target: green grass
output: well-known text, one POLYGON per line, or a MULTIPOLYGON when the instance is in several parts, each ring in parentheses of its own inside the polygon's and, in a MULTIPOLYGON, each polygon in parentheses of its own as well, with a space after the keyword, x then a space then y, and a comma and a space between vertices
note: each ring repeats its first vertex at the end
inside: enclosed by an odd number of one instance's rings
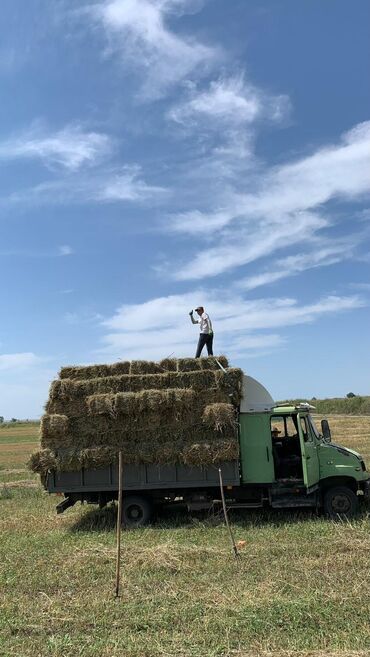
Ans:
MULTIPOLYGON (((276 657, 357 656, 370 654, 370 518, 366 510, 352 523, 333 523, 311 513, 251 512, 230 517, 236 540, 246 540, 239 563, 231 553, 227 531, 218 518, 193 519, 187 515, 165 513, 149 528, 122 533, 122 586, 120 599, 114 599, 115 557, 115 509, 110 507, 102 511, 77 505, 61 516, 55 515, 55 504, 61 499, 44 493, 24 469, 29 443, 16 442, 0 444, 0 464, 11 447, 14 467, 2 468, 6 483, 0 486, 0 657, 180 657, 276 657)), ((330 418, 335 439, 370 455, 370 418, 337 417, 330 418)))

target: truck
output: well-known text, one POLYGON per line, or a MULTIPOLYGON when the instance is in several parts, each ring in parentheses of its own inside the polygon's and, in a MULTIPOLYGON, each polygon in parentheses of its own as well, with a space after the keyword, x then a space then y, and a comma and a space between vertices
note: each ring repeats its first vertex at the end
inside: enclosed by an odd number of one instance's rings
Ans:
MULTIPOLYGON (((309 508, 322 511, 331 518, 350 518, 357 513, 359 505, 370 498, 370 474, 360 453, 332 442, 328 420, 322 420, 320 433, 311 414, 313 407, 306 403, 295 405, 276 405, 266 388, 254 378, 244 375, 242 400, 238 409, 238 425, 239 459, 205 466, 190 466, 182 464, 132 464, 123 466, 123 523, 130 527, 138 527, 149 523, 154 512, 167 505, 184 505, 190 512, 209 509, 221 499, 219 471, 228 509, 256 509, 309 508)), ((56 507, 57 513, 62 513, 77 502, 95 504, 101 508, 118 498, 118 464, 113 462, 108 467, 65 472, 50 469, 43 481, 45 489, 50 493, 62 494, 64 498, 56 507)))

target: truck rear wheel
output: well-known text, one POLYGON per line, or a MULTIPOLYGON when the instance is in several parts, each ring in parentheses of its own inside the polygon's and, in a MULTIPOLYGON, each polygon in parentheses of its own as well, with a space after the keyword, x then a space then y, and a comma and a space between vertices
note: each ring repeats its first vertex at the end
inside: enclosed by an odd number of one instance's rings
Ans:
POLYGON ((122 512, 122 521, 124 525, 130 528, 144 526, 150 521, 152 514, 152 506, 146 498, 139 496, 129 496, 123 499, 122 512))
POLYGON ((334 519, 341 518, 350 518, 356 515, 359 505, 358 498, 351 488, 344 486, 338 486, 329 489, 325 492, 324 499, 324 511, 327 516, 334 519))

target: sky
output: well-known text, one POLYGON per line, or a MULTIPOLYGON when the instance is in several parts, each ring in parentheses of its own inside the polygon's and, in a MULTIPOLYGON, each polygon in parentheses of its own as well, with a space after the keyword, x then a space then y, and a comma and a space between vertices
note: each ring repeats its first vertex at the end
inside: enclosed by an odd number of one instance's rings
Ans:
POLYGON ((50 383, 63 365, 194 355, 199 331, 190 323, 188 312, 202 304, 213 320, 215 353, 226 353, 231 363, 263 383, 275 399, 342 396, 350 392, 369 395, 370 237, 370 89, 368 79, 370 6, 367 0, 324 2, 318 0, 56 0, 3 0, 0 33, 0 278, 2 306, 0 330, 0 414, 8 418, 36 418, 42 414, 50 383))

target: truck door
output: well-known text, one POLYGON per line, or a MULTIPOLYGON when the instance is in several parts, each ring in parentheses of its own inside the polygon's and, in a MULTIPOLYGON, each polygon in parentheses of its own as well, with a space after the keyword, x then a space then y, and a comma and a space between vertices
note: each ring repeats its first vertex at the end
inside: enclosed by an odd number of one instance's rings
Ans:
POLYGON ((307 488, 310 488, 319 482, 320 476, 319 467, 319 463, 316 440, 306 416, 302 414, 298 414, 298 428, 301 447, 303 476, 304 482, 307 488))

